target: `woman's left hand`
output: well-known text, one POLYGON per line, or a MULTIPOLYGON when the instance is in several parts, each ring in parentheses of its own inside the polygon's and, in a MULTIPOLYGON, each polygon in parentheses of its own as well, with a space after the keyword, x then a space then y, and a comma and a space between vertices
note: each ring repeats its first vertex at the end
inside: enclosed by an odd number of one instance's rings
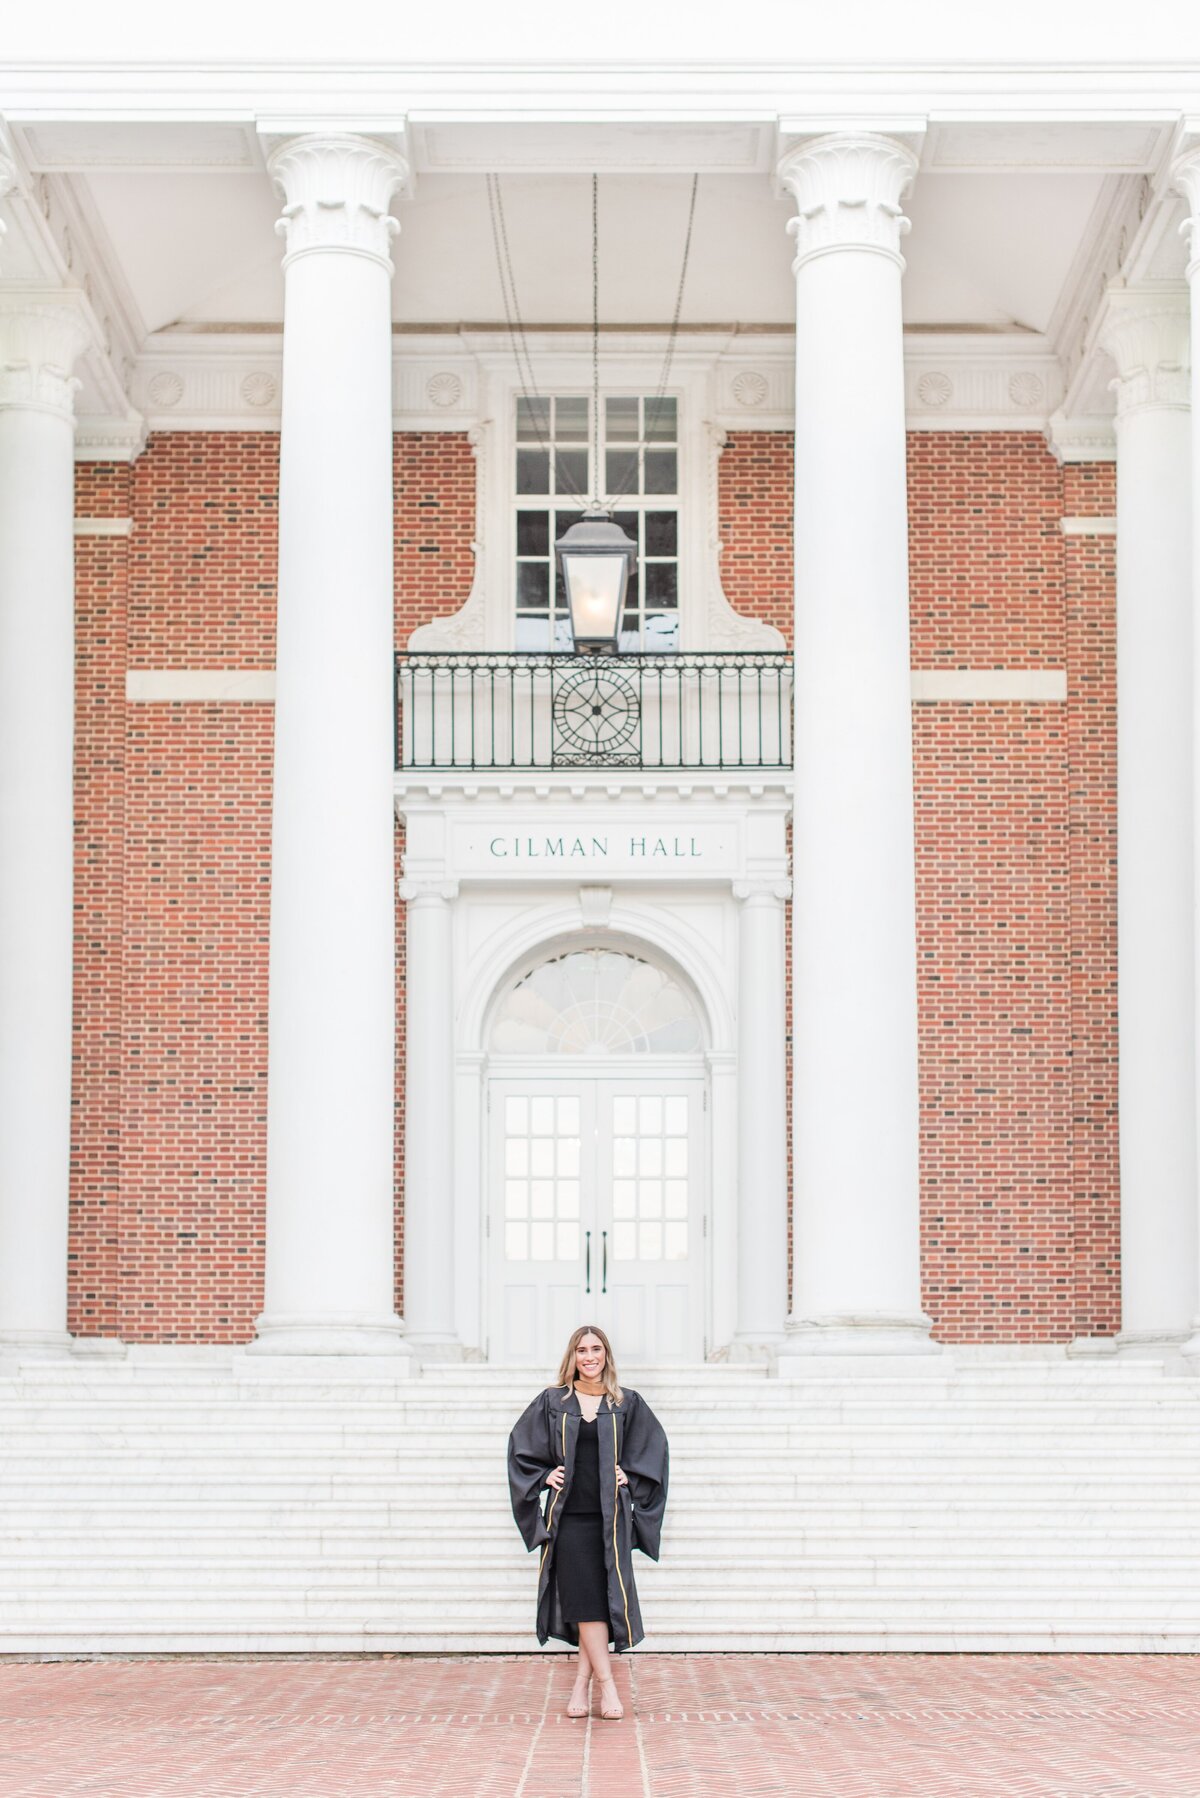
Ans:
POLYGON ((616 1468, 616 1482, 618 1487, 620 1487, 628 1485, 628 1480, 626 1475, 619 1465, 616 1468))

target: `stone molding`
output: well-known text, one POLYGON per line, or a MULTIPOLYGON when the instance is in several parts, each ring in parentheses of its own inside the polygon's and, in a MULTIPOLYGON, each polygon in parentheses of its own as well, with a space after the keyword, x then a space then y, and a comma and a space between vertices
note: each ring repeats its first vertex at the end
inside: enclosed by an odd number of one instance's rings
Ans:
POLYGON ((1196 228, 1200 220, 1200 145, 1190 149, 1173 164, 1170 175, 1171 185, 1185 200, 1189 208, 1189 216, 1181 223, 1180 232, 1188 244, 1187 280, 1192 281, 1200 270, 1200 231, 1196 228))
POLYGON ((792 896, 792 882, 788 879, 735 879, 731 887, 733 897, 740 902, 747 904, 764 904, 773 906, 789 901, 792 896))
POLYGON ((1096 415, 1068 417, 1060 411, 1052 414, 1045 424, 1044 433, 1048 448, 1060 464, 1116 460, 1116 438, 1113 418, 1096 415))
POLYGON ((397 885, 398 898, 408 906, 452 903, 459 895, 459 882, 453 879, 415 878, 404 876, 397 885))
POLYGON ((51 413, 73 424, 74 418, 74 396, 81 383, 70 371, 88 343, 88 330, 78 307, 70 297, 34 289, 0 291, 0 409, 32 409, 51 413))
MULTIPOLYGON (((906 426, 914 430, 1043 430, 1049 415, 1063 403, 1063 367, 1044 337, 909 333, 905 343, 906 426)), ((274 330, 262 333, 160 333, 150 339, 134 367, 129 396, 154 431, 278 430, 281 410, 282 335, 274 330)), ((506 339, 427 333, 395 335, 392 354, 393 423, 396 431, 488 431, 488 372, 497 355, 508 357, 506 339)), ((795 343, 791 332, 734 335, 716 334, 676 363, 702 357, 711 371, 711 449, 717 457, 725 432, 794 430, 795 343)), ((124 459, 128 427, 82 419, 80 440, 114 446, 114 459, 124 459)))
POLYGON ((361 255, 378 262, 391 275, 390 241, 401 227, 388 210, 392 197, 408 181, 409 165, 397 151, 370 139, 347 134, 327 134, 288 138, 268 152, 267 169, 285 204, 276 228, 285 241, 284 269, 303 255, 324 252, 361 255))
MULTIPOLYGON (((4 197, 16 185, 17 173, 17 166, 15 161, 5 148, 4 142, 0 138, 0 198, 4 197)), ((0 246, 8 229, 6 222, 0 218, 0 246)))
POLYGON ((1116 377, 1110 384, 1117 397, 1117 420, 1147 410, 1187 410, 1190 405, 1190 295, 1186 284, 1167 283, 1128 288, 1118 287, 1109 292, 1099 341, 1116 366, 1116 377))
POLYGON ((919 160, 911 149, 892 138, 866 133, 837 133, 811 140, 788 153, 778 167, 779 180, 796 201, 797 213, 786 228, 795 241, 794 273, 815 256, 843 249, 885 254, 903 270, 900 240, 910 227, 900 203, 916 172, 919 160))

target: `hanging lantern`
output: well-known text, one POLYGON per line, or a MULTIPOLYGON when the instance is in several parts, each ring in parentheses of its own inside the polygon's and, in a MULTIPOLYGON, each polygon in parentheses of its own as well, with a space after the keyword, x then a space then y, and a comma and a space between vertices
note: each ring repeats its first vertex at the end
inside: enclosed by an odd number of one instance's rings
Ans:
POLYGON ((593 505, 555 543, 557 561, 562 573, 576 652, 609 654, 616 653, 629 579, 636 566, 637 547, 605 509, 593 505))

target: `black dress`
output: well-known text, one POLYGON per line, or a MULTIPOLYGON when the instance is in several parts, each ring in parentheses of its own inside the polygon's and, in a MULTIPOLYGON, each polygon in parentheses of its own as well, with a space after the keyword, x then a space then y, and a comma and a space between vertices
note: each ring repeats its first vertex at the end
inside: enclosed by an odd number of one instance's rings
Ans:
MULTIPOLYGON (((544 1644, 551 1636, 577 1647, 580 1626, 563 1615, 559 1578, 569 1587, 574 1576, 559 1567, 594 1565, 597 1532, 594 1518, 583 1511, 571 1522, 580 1435, 585 1426, 576 1392, 558 1385, 540 1392, 517 1420, 508 1442, 508 1476, 514 1518, 527 1548, 538 1553, 536 1627, 538 1640, 544 1644), (583 1554, 561 1555, 560 1523, 579 1534, 586 1545, 583 1554), (559 1465, 566 1469, 561 1494, 546 1487, 546 1475, 559 1465)), ((611 1642, 618 1653, 636 1645, 644 1635, 632 1560, 634 1548, 658 1561, 668 1482, 668 1446, 662 1426, 639 1394, 626 1388, 618 1405, 603 1400, 594 1427, 598 1446, 600 1539, 607 1580, 605 1602, 581 1606, 577 1614, 585 1621, 608 1619, 611 1642), (619 1465, 629 1482, 619 1486, 615 1475, 619 1465)))
POLYGON ((600 1621, 609 1624, 608 1579, 604 1550, 604 1525, 601 1502, 597 1419, 580 1422, 573 1482, 562 1508, 555 1565, 562 1618, 569 1623, 600 1621))

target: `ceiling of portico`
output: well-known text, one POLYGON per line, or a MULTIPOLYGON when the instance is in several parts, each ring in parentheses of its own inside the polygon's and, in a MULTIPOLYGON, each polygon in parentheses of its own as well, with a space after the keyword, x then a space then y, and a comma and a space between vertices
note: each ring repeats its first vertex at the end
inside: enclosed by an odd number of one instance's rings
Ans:
MULTIPOLYGON (((1107 179, 1095 174, 929 174, 921 175, 907 204, 914 228, 906 242, 905 321, 926 328, 1046 331, 1107 179)), ((283 301, 276 198, 266 175, 103 173, 74 176, 86 205, 119 266, 146 334, 174 326, 279 325, 283 301)), ((684 323, 787 327, 794 303, 785 226, 793 207, 764 176, 709 174, 700 178, 691 261, 682 309, 684 323)), ((421 176, 414 197, 395 206, 403 228, 395 249, 394 318, 405 326, 495 323, 504 319, 483 174, 421 176)), ((605 323, 665 324, 672 314, 686 226, 690 180, 683 174, 605 175, 600 184, 601 310, 605 323)), ((515 279, 523 317, 529 323, 583 325, 590 321, 590 181, 584 174, 506 175, 501 187, 515 279)))
MULTIPOLYGON (((761 119, 671 124, 409 121, 404 145, 416 173, 412 194, 393 203, 402 228, 395 247, 394 319, 406 330, 502 325, 504 315, 488 205, 486 171, 500 172, 513 269, 522 313, 529 326, 586 326, 590 321, 590 168, 600 168, 601 317, 609 325, 663 327, 674 309, 692 173, 700 172, 692 256, 681 315, 684 326, 788 331, 795 303, 785 225, 793 208, 769 173, 789 129, 761 119)), ((1067 377, 1098 314, 1098 299, 1153 197, 1156 204, 1175 126, 1159 118, 1099 124, 934 122, 925 135, 921 169, 905 204, 914 227, 905 242, 904 318, 909 332, 1035 338, 1061 357, 1067 377)), ((28 214, 40 207, 58 238, 64 277, 81 283, 80 243, 90 283, 107 297, 110 329, 127 368, 159 332, 203 337, 279 330, 284 308, 278 204, 251 121, 46 120, 9 120, 28 185, 28 214)), ((0 272, 7 281, 48 277, 21 208, 10 199, 0 209, 11 225, 0 272)), ((1184 249, 1174 230, 1159 226, 1141 272, 1162 280, 1182 277, 1184 249)), ((89 368, 80 411, 113 409, 89 368)))

